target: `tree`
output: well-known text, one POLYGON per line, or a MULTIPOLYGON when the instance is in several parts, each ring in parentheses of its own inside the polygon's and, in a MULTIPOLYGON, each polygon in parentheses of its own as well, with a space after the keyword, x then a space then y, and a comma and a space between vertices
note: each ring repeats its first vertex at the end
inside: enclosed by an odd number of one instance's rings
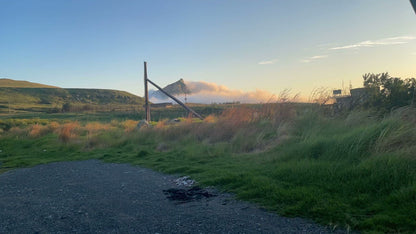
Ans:
POLYGON ((369 98, 366 104, 378 108, 385 108, 390 109, 414 104, 415 95, 416 87, 416 79, 414 78, 403 79, 394 77, 390 77, 388 73, 373 74, 368 73, 363 75, 364 82, 364 87, 368 89, 369 94, 369 98))

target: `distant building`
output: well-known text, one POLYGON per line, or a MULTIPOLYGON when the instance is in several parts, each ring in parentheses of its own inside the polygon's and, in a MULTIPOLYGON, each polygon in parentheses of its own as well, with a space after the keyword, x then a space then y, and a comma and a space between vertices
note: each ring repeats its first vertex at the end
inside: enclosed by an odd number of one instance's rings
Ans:
POLYGON ((369 95, 369 90, 366 88, 356 88, 350 90, 350 95, 346 95, 342 96, 335 95, 337 90, 334 90, 334 99, 336 100, 334 104, 334 112, 338 112, 342 110, 349 110, 355 107, 363 104, 367 101, 368 101, 370 94, 369 95))
POLYGON ((369 90, 366 88, 356 88, 350 90, 352 101, 351 99, 352 105, 359 105, 363 104, 367 101, 368 101, 370 94, 369 95, 369 90))
POLYGON ((337 96, 339 97, 335 97, 335 103, 333 105, 336 112, 343 110, 348 110, 352 108, 352 97, 350 96, 337 96))

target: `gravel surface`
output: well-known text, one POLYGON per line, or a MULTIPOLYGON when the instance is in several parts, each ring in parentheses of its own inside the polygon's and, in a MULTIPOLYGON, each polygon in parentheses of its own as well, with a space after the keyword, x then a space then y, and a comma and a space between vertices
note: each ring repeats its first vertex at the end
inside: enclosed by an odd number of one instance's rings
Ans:
POLYGON ((199 196, 186 202, 168 199, 167 191, 190 189, 179 185, 174 181, 177 177, 162 174, 151 170, 124 164, 113 164, 105 163, 95 160, 53 163, 29 168, 13 170, 0 175, 0 233, 136 233, 329 233, 328 229, 303 219, 297 218, 285 218, 259 209, 254 205, 233 199, 233 195, 214 192, 215 190, 206 189, 202 190, 214 196, 199 196))

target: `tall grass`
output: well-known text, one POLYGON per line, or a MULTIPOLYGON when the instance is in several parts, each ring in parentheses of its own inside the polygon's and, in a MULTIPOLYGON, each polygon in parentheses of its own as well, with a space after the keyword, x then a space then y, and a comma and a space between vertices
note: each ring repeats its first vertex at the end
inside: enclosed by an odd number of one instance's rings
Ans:
POLYGON ((336 117, 326 115, 316 108, 299 108, 289 102, 251 107, 231 108, 216 116, 208 116, 202 123, 189 120, 174 124, 166 120, 158 122, 154 127, 136 130, 137 121, 113 121, 107 124, 90 123, 84 125, 74 122, 41 125, 28 125, 29 127, 13 127, 1 133, 0 160, 7 167, 26 166, 50 160, 69 160, 83 158, 98 158, 110 162, 124 162, 141 165, 165 172, 190 175, 205 185, 215 185, 222 189, 233 192, 240 198, 252 201, 286 216, 297 216, 311 218, 323 224, 350 229, 377 232, 411 232, 416 230, 416 145, 416 120, 415 109, 409 108, 399 109, 384 117, 367 111, 355 112, 336 117), (33 145, 61 153, 44 158, 41 152, 34 157, 20 157, 33 151, 33 145), (12 145, 16 146, 18 141, 22 141, 20 149, 13 149, 12 145), (44 128, 50 130, 41 134, 44 128), (68 135, 65 139, 60 135, 68 135))

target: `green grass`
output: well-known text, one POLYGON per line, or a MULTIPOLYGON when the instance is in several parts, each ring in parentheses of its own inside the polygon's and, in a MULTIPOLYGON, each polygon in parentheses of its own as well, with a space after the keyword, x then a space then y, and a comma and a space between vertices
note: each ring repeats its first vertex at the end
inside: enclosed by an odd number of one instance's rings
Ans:
POLYGON ((298 109, 292 116, 284 116, 287 111, 280 112, 279 116, 272 119, 267 116, 243 121, 241 116, 250 116, 250 110, 244 115, 238 111, 228 115, 223 114, 218 123, 182 123, 176 126, 169 125, 125 133, 120 127, 91 134, 81 130, 77 137, 66 143, 60 142, 57 133, 48 133, 40 137, 30 137, 24 131, 12 133, 7 131, 3 132, 0 143, 0 154, 1 170, 35 165, 48 162, 96 158, 106 162, 129 163, 148 167, 163 172, 191 176, 204 185, 213 185, 223 190, 235 193, 238 198, 255 202, 268 209, 288 217, 307 217, 325 225, 369 232, 412 233, 416 228, 416 149, 413 144, 416 140, 415 109, 406 109, 397 111, 383 118, 368 112, 351 113, 346 116, 332 117, 325 116, 314 110, 303 111, 298 109))
MULTIPOLYGON (((3 108, 3 115, 0 110, 0 121, 8 121, 11 119, 16 120, 37 119, 41 119, 57 121, 64 121, 69 120, 73 121, 88 122, 92 121, 109 122, 116 120, 120 121, 129 119, 138 120, 144 119, 145 117, 144 109, 139 105, 113 105, 109 104, 105 105, 99 105, 95 111, 84 111, 65 113, 46 113, 50 109, 54 107, 50 105, 30 104, 27 105, 21 104, 12 108, 14 110, 19 109, 23 110, 18 113, 16 112, 8 113, 7 104, 3 108), (40 111, 29 111, 34 109, 40 111), (114 109, 116 111, 110 111, 114 109)), ((169 108, 151 108, 151 119, 154 121, 184 117, 188 117, 188 113, 180 106, 177 105, 169 108)), ((191 103, 192 108, 202 115, 207 116, 213 114, 221 114, 223 110, 230 107, 230 105, 223 104, 203 105, 192 105, 191 103)))

